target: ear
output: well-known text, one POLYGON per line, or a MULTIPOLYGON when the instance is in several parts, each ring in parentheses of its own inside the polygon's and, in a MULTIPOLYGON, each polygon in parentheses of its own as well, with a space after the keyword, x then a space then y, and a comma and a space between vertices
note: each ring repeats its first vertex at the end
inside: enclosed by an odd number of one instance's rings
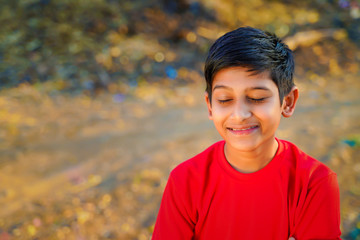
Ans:
POLYGON ((205 92, 205 100, 207 104, 208 110, 208 116, 210 120, 214 119, 212 117, 212 107, 210 101, 209 96, 207 92, 205 92))
POLYGON ((294 112, 297 101, 299 96, 299 92, 297 87, 295 85, 291 90, 289 94, 284 97, 282 107, 282 115, 285 117, 291 117, 294 112))

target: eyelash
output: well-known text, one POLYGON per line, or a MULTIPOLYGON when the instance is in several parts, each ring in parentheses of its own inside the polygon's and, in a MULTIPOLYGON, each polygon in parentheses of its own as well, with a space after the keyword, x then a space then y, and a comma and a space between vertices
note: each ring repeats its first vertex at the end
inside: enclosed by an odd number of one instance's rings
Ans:
POLYGON ((253 98, 249 98, 247 99, 255 103, 259 103, 264 102, 265 98, 261 98, 257 99, 253 98))
POLYGON ((228 99, 226 100, 218 100, 220 104, 225 104, 225 103, 230 101, 233 99, 228 99))
MULTIPOLYGON (((260 99, 252 98, 246 98, 250 101, 256 103, 260 103, 265 102, 263 101, 267 98, 258 98, 260 99)), ((227 99, 225 100, 218 100, 220 104, 224 104, 234 99, 227 99)))

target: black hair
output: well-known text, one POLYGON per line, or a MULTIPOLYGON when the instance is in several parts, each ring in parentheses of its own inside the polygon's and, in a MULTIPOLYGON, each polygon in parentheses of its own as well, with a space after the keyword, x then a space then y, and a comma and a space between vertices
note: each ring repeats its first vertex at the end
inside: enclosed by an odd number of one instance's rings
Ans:
POLYGON ((231 67, 244 67, 254 75, 269 72, 271 78, 278 87, 281 105, 283 99, 291 90, 294 85, 293 79, 294 67, 294 60, 292 52, 286 44, 285 44, 274 34, 250 27, 242 27, 227 33, 219 38, 215 42, 210 49, 205 64, 204 72, 207 86, 206 89, 211 103, 213 77, 217 72, 223 69, 231 67))

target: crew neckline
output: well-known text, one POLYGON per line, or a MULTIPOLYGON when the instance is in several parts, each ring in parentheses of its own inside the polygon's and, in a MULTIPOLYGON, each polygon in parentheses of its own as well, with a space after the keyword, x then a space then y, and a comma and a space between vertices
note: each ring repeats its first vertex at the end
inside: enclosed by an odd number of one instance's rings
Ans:
POLYGON ((279 164, 282 158, 281 156, 284 148, 283 143, 279 139, 275 138, 278 143, 278 147, 276 152, 273 158, 272 159, 266 166, 259 170, 255 172, 251 173, 243 173, 238 171, 230 165, 226 158, 224 150, 225 140, 221 141, 218 150, 218 156, 217 158, 218 162, 223 170, 229 175, 239 180, 250 180, 256 178, 265 177, 275 169, 279 164))

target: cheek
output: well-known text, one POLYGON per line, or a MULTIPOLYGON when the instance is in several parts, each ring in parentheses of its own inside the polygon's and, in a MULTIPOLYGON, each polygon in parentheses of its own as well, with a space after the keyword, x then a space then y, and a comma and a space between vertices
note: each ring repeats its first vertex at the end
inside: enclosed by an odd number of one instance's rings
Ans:
POLYGON ((212 110, 214 121, 215 119, 220 120, 226 118, 231 112, 231 108, 229 107, 227 107, 215 105, 212 110))
POLYGON ((265 105, 261 106, 260 105, 257 109, 256 107, 256 116, 263 121, 270 123, 276 123, 280 121, 281 115, 281 109, 279 108, 274 108, 273 105, 265 105))

